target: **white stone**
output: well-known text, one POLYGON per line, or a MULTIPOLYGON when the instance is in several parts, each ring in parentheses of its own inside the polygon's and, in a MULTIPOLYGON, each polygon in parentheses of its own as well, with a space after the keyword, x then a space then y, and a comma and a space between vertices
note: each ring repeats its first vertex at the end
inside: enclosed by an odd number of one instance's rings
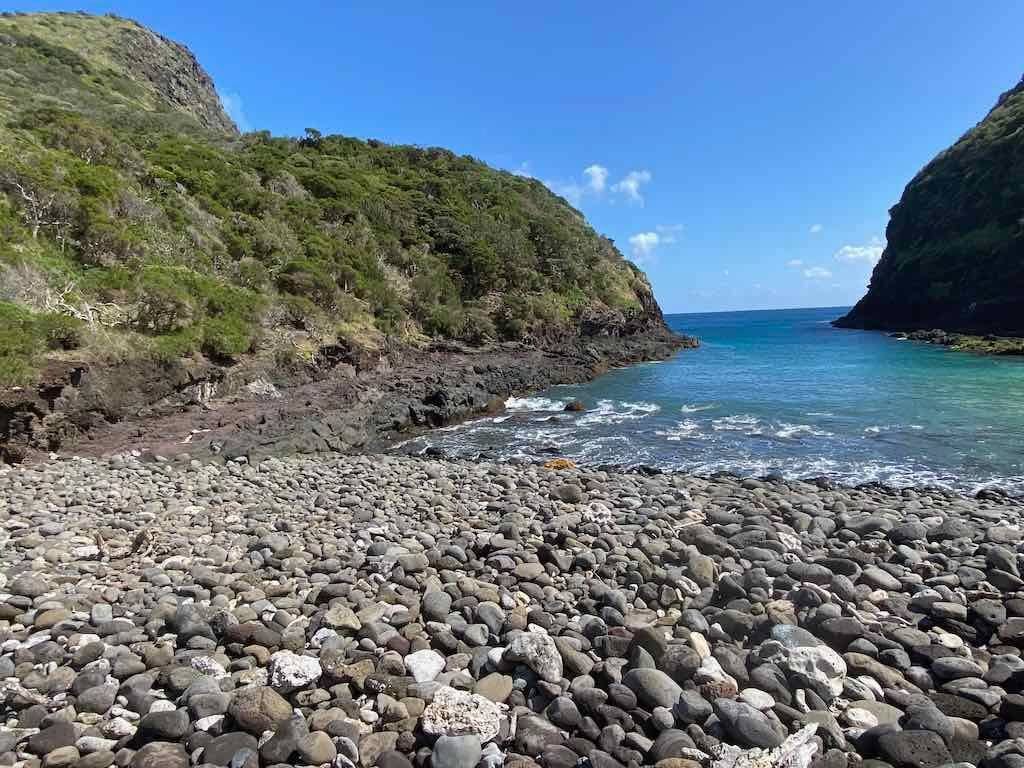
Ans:
POLYGON ((691 646, 697 653, 701 659, 707 658, 711 656, 711 649, 705 637, 701 634, 695 631, 691 631, 689 635, 689 642, 691 646))
POLYGON ((194 723, 195 729, 199 731, 209 731, 219 724, 224 720, 224 715, 218 714, 198 719, 194 723))
POLYGON ((87 754, 102 751, 112 751, 118 742, 118 739, 108 738, 103 738, 95 736, 83 736, 77 739, 75 746, 81 754, 87 754))
POLYGON ((876 716, 868 710, 857 707, 849 707, 843 714, 843 720, 849 726, 855 728, 867 729, 878 725, 878 720, 876 716))
MULTIPOLYGON (((130 710, 119 704, 115 704, 110 710, 109 715, 115 719, 125 719, 129 724, 133 722, 141 719, 141 715, 130 710)), ((112 734, 112 736, 116 736, 119 734, 112 734)))
POLYGON ((229 676, 223 666, 210 656, 196 656, 191 659, 191 664, 192 668, 204 675, 211 676, 218 679, 229 676))
POLYGON ((337 631, 326 627, 322 627, 314 633, 310 640, 310 646, 313 648, 321 648, 324 642, 331 638, 339 636, 338 635, 337 631))
POLYGON ((268 684, 269 676, 266 668, 257 667, 252 669, 242 670, 237 673, 237 683, 238 687, 255 686, 264 686, 268 684))
POLYGON ((444 669, 446 664, 446 658, 431 649, 424 649, 407 655, 404 660, 407 671, 411 674, 417 683, 433 681, 444 669))
POLYGON ((827 701, 832 700, 843 692, 843 682, 847 673, 846 663, 837 652, 825 645, 818 646, 800 646, 788 649, 788 655, 784 663, 790 672, 827 701))
POLYGON ((957 635, 943 631, 937 630, 939 644, 952 650, 958 650, 964 646, 964 642, 962 638, 957 635))
POLYGON ((857 680, 871 691, 875 700, 880 701, 885 701, 885 696, 882 687, 873 677, 866 675, 862 675, 855 678, 857 680))
POLYGON ((101 640, 99 635, 88 633, 83 633, 72 636, 73 642, 69 643, 69 650, 75 651, 84 646, 93 642, 97 642, 101 640))
POLYGON ((590 503, 589 507, 582 509, 581 516, 584 522, 596 524, 602 526, 607 526, 611 524, 614 519, 612 511, 606 505, 599 501, 595 501, 590 503))
POLYGON ((738 688, 736 680, 725 672, 716 658, 709 656, 702 659, 700 665, 694 675, 694 681, 700 684, 707 683, 722 683, 738 688))
POLYGON ((817 750, 817 743, 812 739, 817 729, 817 723, 811 723, 789 737, 778 747, 773 749, 756 748, 748 750, 724 743, 718 747, 716 757, 712 763, 712 768, 808 768, 817 750))
POLYGON ((342 629, 346 630, 357 631, 361 628, 362 623, 357 615, 349 607, 342 605, 336 605, 325 612, 322 622, 324 626, 338 630, 342 629))
POLYGON ((562 659, 552 638, 546 634, 529 632, 516 635, 504 650, 503 660, 507 662, 519 662, 525 664, 532 669, 544 680, 551 683, 557 683, 562 679, 563 665, 562 659))
POLYGON ((775 706, 775 699, 768 693, 755 688, 747 688, 739 693, 739 700, 761 711, 766 711, 775 706))
POLYGON ((487 653, 487 657, 489 662, 492 666, 497 667, 501 662, 504 652, 504 647, 496 647, 490 648, 487 653))
POLYGON ((107 676, 112 669, 110 660, 105 658, 100 658, 85 665, 82 669, 83 672, 93 672, 100 671, 107 676))
POLYGON ((424 732, 430 735, 440 736, 442 735, 453 736, 475 734, 484 742, 491 740, 498 734, 502 708, 482 696, 444 686, 435 691, 432 701, 423 712, 420 722, 424 732))
POLYGON ((318 659, 307 656, 302 656, 285 650, 276 652, 271 655, 268 665, 268 677, 269 685, 276 690, 283 693, 289 693, 304 687, 318 680, 323 672, 318 659))
POLYGON ((500 749, 496 743, 492 742, 484 746, 480 763, 478 763, 479 768, 502 768, 505 762, 506 756, 500 749))

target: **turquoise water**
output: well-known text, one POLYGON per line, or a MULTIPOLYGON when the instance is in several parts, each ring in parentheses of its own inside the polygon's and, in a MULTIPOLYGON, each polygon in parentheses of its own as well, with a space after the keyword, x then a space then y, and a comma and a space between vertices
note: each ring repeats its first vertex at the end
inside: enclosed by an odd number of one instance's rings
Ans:
POLYGON ((833 329, 828 322, 845 311, 841 308, 674 315, 667 318, 672 328, 699 336, 703 345, 668 360, 613 371, 588 384, 556 387, 531 397, 509 399, 504 415, 471 422, 412 441, 405 449, 416 451, 433 445, 457 456, 544 459, 556 454, 591 464, 646 465, 704 473, 725 470, 752 475, 781 474, 788 477, 828 476, 847 483, 878 481, 893 485, 938 485, 971 492, 989 485, 1024 494, 1024 360, 979 356, 892 338, 880 333, 833 329), (582 400, 590 410, 579 414, 563 413, 563 405, 572 399, 582 400))

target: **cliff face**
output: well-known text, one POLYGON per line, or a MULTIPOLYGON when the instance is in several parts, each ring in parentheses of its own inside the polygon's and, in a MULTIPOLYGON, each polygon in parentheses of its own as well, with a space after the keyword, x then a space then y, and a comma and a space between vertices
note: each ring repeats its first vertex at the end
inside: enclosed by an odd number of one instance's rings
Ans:
POLYGON ((0 103, 6 102, 12 110, 19 105, 12 103, 16 95, 31 102, 54 101, 80 109, 100 107, 116 110, 123 106, 150 111, 176 111, 193 118, 204 128, 237 135, 237 128, 221 104, 212 79, 188 49, 131 20, 113 16, 95 16, 82 13, 27 14, 6 13, 0 16, 0 45, 9 49, 7 57, 14 60, 22 78, 9 77, 0 89, 0 103), (46 69, 66 90, 33 94, 21 92, 20 86, 40 85, 32 81, 46 69), (76 75, 93 75, 88 86, 75 78, 76 75))
POLYGON ((932 328, 979 334, 1024 335, 1024 80, 1001 96, 987 116, 956 143, 933 159, 907 186, 898 204, 890 210, 886 250, 873 272, 868 292, 848 315, 835 323, 842 327, 905 330, 932 328))

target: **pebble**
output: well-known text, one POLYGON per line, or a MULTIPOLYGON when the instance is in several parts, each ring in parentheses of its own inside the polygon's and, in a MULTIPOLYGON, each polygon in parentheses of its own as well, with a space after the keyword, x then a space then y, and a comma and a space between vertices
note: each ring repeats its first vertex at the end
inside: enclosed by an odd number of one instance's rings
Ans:
POLYGON ((856 768, 857 764, 925 768, 956 762, 1013 768, 1024 764, 1024 587, 1020 575, 1021 536, 993 532, 1024 526, 1022 505, 993 493, 972 499, 936 489, 846 488, 827 483, 494 464, 387 455, 267 459, 257 464, 150 461, 138 456, 61 460, 0 470, 4 541, 0 553, 0 677, 8 727, 0 730, 0 764, 93 768, 189 768, 190 764, 244 768, 286 764, 370 768, 537 768, 574 768, 582 759, 593 768, 705 768, 737 755, 758 765, 764 750, 797 768, 856 768), (803 739, 802 751, 782 754, 803 739))

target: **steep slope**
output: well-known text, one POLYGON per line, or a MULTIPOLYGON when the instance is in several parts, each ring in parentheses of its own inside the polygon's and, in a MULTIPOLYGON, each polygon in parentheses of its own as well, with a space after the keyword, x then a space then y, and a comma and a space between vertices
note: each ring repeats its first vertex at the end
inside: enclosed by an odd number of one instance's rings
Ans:
POLYGON ((427 339, 548 339, 571 334, 620 334, 664 328, 647 279, 569 205, 536 181, 504 173, 445 150, 386 145, 308 131, 303 139, 238 134, 221 107, 210 79, 185 49, 127 20, 77 14, 4 16, 0 21, 0 185, 6 194, 0 200, 0 314, 23 331, 3 349, 7 382, 31 379, 44 345, 80 348, 79 355, 117 354, 175 358, 199 353, 223 362, 246 355, 291 356, 300 365, 338 342, 372 348, 427 339))
MULTIPOLYGON (((50 447, 98 422, 110 422, 186 391, 207 393, 216 381, 222 392, 258 380, 280 385, 309 384, 345 361, 360 369, 441 343, 480 346, 514 342, 578 355, 572 377, 598 365, 666 352, 683 342, 668 332, 646 277, 572 207, 541 184, 442 149, 393 146, 307 130, 302 138, 274 137, 265 132, 238 135, 208 76, 188 50, 127 19, 79 14, 3 14, 0 18, 0 447, 15 438, 50 447), (52 416, 74 412, 73 425, 52 416)), ((462 408, 442 407, 436 421, 472 412, 476 400, 462 408)), ((525 385, 553 383, 551 376, 517 377, 525 385)))
POLYGON ((188 49, 132 21, 114 16, 94 16, 82 13, 26 14, 5 13, 0 16, 0 44, 3 50, 4 69, 0 77, 0 114, 9 119, 27 105, 44 103, 112 118, 139 110, 158 112, 179 111, 195 119, 203 127, 234 135, 238 130, 220 103, 212 80, 188 49))
POLYGON ((1024 80, 1001 96, 986 118, 933 160, 907 185, 899 203, 890 210, 886 249, 874 271, 868 291, 849 314, 835 323, 842 327, 907 330, 937 328, 966 333, 1024 335, 1024 80))

